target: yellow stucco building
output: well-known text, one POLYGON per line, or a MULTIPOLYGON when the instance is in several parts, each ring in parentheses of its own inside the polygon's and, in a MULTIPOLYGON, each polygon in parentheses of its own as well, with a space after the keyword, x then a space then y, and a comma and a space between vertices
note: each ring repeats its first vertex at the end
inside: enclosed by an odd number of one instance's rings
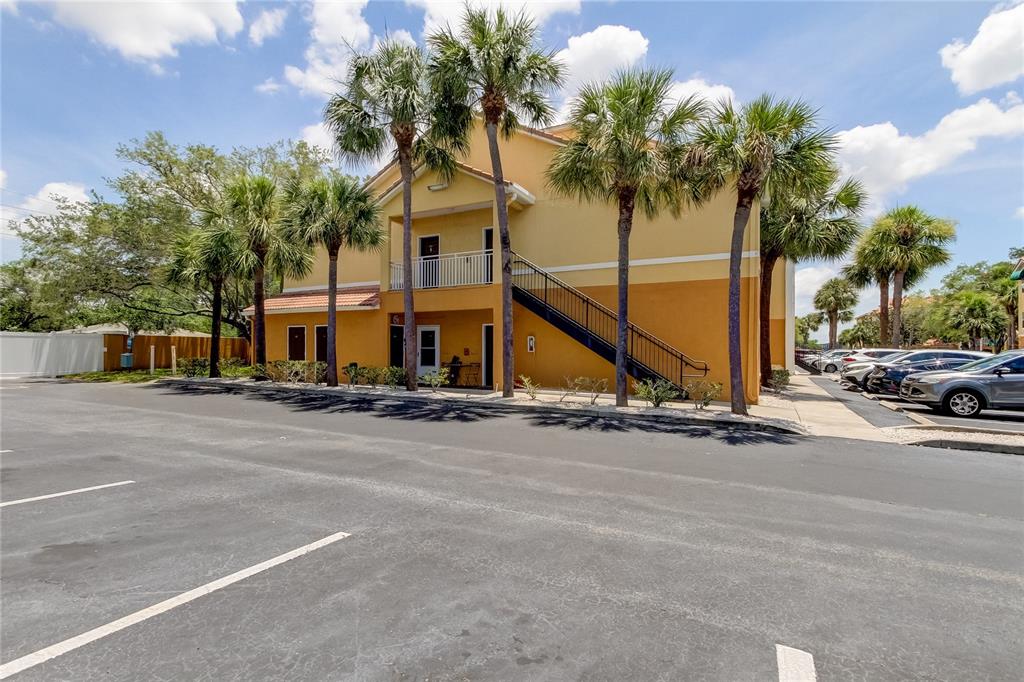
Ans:
MULTIPOLYGON (((607 377, 611 386, 615 370, 606 353, 609 339, 614 344, 614 324, 607 315, 616 308, 616 206, 557 197, 546 186, 544 173, 563 138, 551 130, 524 130, 500 144, 509 206, 512 248, 518 257, 513 266, 515 375, 525 374, 543 386, 560 386, 566 376, 607 377)), ((501 379, 500 258, 493 181, 483 127, 475 127, 468 154, 448 183, 424 168, 417 171, 412 190, 415 307, 421 371, 453 363, 459 367, 459 384, 496 387, 501 379)), ((638 327, 630 339, 633 361, 679 382, 694 374, 721 383, 728 398, 727 316, 728 256, 735 194, 723 191, 700 207, 650 221, 637 212, 630 244, 630 322, 638 327)), ((362 366, 402 365, 402 194, 397 164, 390 164, 367 182, 380 198, 390 242, 381 253, 343 252, 339 262, 338 367, 354 362, 362 366)), ((325 359, 327 259, 321 250, 312 273, 303 280, 286 280, 283 293, 267 300, 267 360, 325 359)), ((747 399, 758 400, 758 259, 759 227, 756 210, 748 227, 743 259, 742 310, 744 373, 747 399)), ((771 318, 774 364, 793 368, 793 266, 776 267, 771 318)))

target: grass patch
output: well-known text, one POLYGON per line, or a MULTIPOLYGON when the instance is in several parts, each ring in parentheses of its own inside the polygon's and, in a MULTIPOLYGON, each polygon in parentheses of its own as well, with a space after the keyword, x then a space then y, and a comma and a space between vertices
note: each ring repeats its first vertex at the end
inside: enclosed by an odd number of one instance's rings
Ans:
POLYGON ((156 369, 152 375, 148 370, 114 371, 108 372, 90 372, 68 375, 63 378, 73 381, 90 382, 111 382, 134 383, 144 383, 165 377, 171 376, 170 369, 156 369))

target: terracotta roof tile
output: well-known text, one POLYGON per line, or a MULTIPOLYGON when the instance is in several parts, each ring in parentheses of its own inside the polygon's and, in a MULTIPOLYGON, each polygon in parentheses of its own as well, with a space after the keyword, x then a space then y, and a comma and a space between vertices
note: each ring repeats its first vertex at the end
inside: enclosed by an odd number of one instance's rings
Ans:
MULTIPOLYGON (((328 299, 326 288, 321 290, 285 293, 266 298, 265 307, 266 312, 286 312, 290 310, 316 309, 321 308, 326 310, 328 299)), ((366 308, 379 308, 380 296, 379 287, 339 288, 336 298, 338 309, 355 307, 366 308)), ((254 311, 254 306, 249 306, 242 313, 250 316, 254 311)))

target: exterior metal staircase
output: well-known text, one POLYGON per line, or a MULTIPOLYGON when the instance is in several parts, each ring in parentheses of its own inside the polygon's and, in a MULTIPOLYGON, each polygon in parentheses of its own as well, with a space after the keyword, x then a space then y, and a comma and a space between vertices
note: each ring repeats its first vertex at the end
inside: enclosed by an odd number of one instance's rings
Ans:
MULTIPOLYGON (((615 360, 617 328, 617 314, 583 293, 517 254, 512 253, 512 299, 613 364, 615 360)), ((682 389, 686 379, 706 376, 709 368, 705 362, 693 359, 656 337, 629 322, 628 329, 626 372, 637 380, 652 379, 666 379, 682 389)))

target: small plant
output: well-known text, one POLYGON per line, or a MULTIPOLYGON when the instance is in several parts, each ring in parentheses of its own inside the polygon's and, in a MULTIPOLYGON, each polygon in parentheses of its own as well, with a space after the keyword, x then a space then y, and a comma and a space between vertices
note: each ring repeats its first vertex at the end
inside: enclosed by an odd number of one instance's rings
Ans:
POLYGON ((362 376, 366 383, 375 388, 381 382, 385 369, 378 367, 364 367, 362 370, 362 376))
POLYGON ((419 376, 419 381, 430 386, 432 392, 436 392, 437 388, 448 383, 450 373, 449 368, 443 367, 435 371, 419 376))
POLYGON ((342 373, 347 376, 349 385, 353 386, 357 385, 364 374, 363 370, 359 367, 357 363, 351 363, 342 368, 342 373))
POLYGON ((720 396, 722 391, 722 384, 717 382, 712 382, 702 380, 698 381, 689 382, 684 388, 690 400, 694 403, 694 407, 699 410, 705 409, 709 404, 720 396))
POLYGON ((578 377, 572 378, 568 376, 564 377, 565 386, 561 388, 561 392, 559 402, 563 402, 567 397, 577 395, 582 386, 583 377, 578 377))
POLYGON ((536 400, 539 388, 538 384, 534 383, 530 377, 521 374, 519 377, 524 389, 531 400, 536 400))
POLYGON ((311 383, 315 384, 322 383, 326 380, 326 363, 322 362, 288 361, 272 361, 267 363, 264 375, 274 382, 291 383, 311 383))
POLYGON ((780 393, 787 388, 790 383, 791 373, 785 369, 773 369, 769 383, 769 387, 776 393, 780 393))
POLYGON ((391 388, 396 388, 401 385, 404 385, 406 381, 406 372, 404 368, 396 366, 390 366, 383 369, 383 380, 386 385, 391 388))
POLYGON ((209 375, 210 363, 208 358, 204 357, 192 357, 182 359, 177 361, 178 368, 185 377, 200 377, 209 375))
POLYGON ((680 392, 676 386, 671 382, 665 379, 651 380, 653 379, 646 379, 636 384, 635 388, 637 397, 647 402, 655 408, 659 407, 664 403, 675 399, 680 396, 680 392))
POLYGON ((609 382, 607 378, 579 377, 580 387, 583 391, 590 394, 590 405, 594 405, 600 394, 606 392, 608 388, 609 382))

